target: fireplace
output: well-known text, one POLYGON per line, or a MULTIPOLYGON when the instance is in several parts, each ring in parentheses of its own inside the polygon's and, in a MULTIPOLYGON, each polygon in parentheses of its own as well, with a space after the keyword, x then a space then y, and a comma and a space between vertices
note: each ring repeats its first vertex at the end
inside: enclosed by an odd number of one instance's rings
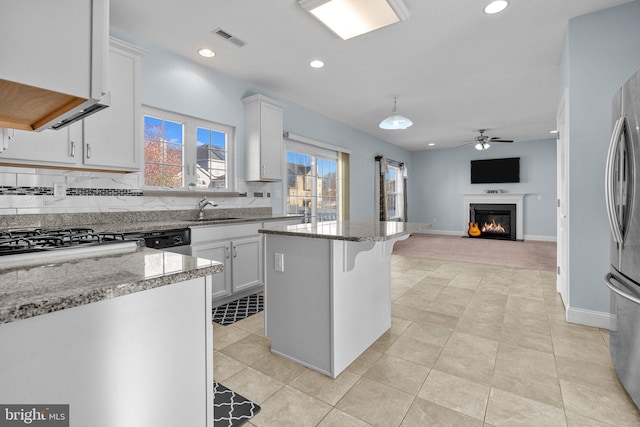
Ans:
POLYGON ((469 206, 469 221, 477 225, 481 233, 476 237, 492 239, 517 240, 516 209, 516 204, 500 204, 478 203, 471 203, 469 206))
MULTIPOLYGON (((464 235, 467 235, 470 219, 470 209, 472 204, 481 204, 502 205, 515 205, 515 226, 511 225, 511 231, 515 233, 515 240, 520 241, 524 240, 523 229, 524 220, 523 216, 524 210, 524 201, 525 193, 488 193, 463 194, 463 204, 464 210, 460 211, 461 229, 464 235)), ((512 212, 512 217, 514 216, 512 212)))

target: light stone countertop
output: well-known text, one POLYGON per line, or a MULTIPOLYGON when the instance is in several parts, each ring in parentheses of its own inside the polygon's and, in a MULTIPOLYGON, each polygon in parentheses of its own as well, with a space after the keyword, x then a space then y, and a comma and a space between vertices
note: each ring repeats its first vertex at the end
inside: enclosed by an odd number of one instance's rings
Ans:
POLYGON ((134 245, 114 254, 72 255, 46 262, 33 261, 28 265, 3 265, 0 271, 0 324, 14 321, 129 294, 205 276, 223 271, 223 263, 142 247, 134 245))
POLYGON ((386 221, 339 220, 337 221, 326 221, 315 224, 300 224, 284 226, 275 226, 258 230, 262 233, 297 237, 320 238, 334 240, 357 241, 383 241, 409 234, 423 231, 431 227, 431 224, 422 223, 418 223, 386 221))

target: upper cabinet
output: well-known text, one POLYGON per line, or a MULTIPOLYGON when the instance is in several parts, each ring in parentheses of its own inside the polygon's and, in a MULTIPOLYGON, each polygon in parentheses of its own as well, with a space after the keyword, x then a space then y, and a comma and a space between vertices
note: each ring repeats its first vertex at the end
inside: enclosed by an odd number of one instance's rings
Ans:
POLYGON ((144 52, 136 47, 112 38, 110 42, 107 81, 111 96, 111 106, 100 113, 58 130, 49 129, 39 132, 5 129, 6 149, 0 155, 0 164, 7 165, 34 166, 44 166, 71 169, 82 169, 129 172, 140 170, 142 150, 142 136, 140 90, 140 59, 144 52))
POLYGON ((3 2, 0 37, 0 73, 0 127, 27 130, 42 130, 65 121, 71 122, 104 107, 101 101, 106 92, 104 78, 107 63, 108 25, 108 0, 59 0, 53 1, 21 0, 3 2))
POLYGON ((83 137, 84 153, 83 164, 89 167, 135 171, 140 169, 142 152, 142 133, 141 90, 140 86, 141 76, 140 58, 145 53, 136 47, 112 38, 110 42, 109 63, 107 77, 107 81, 111 97, 111 106, 100 113, 83 120, 83 137))
POLYGON ((245 179, 249 181, 277 181, 282 180, 283 159, 284 155, 283 146, 283 105, 262 95, 256 95, 241 99, 244 105, 245 133, 245 179))

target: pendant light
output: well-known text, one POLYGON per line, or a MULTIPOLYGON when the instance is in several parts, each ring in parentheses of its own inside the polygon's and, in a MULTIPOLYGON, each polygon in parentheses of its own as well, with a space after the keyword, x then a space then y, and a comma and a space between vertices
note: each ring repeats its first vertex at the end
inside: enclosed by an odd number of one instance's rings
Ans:
POLYGON ((485 142, 478 142, 475 146, 476 149, 479 150, 486 150, 490 148, 490 144, 489 144, 485 142))
POLYGON ((394 97, 394 105, 392 111, 392 115, 384 119, 378 126, 383 129, 392 130, 405 129, 413 125, 413 122, 408 118, 404 116, 397 114, 397 97, 394 97))

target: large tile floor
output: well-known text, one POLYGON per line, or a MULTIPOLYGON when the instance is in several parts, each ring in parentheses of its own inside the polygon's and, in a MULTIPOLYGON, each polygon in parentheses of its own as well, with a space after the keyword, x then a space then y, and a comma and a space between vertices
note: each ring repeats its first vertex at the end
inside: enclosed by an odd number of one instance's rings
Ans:
POLYGON ((392 328, 335 380, 270 353, 269 340, 263 333, 264 315, 258 314, 226 327, 216 326, 214 330, 215 378, 226 386, 261 405, 262 411, 245 426, 306 426, 503 426, 510 425, 549 426, 640 426, 640 414, 617 380, 608 352, 606 330, 569 324, 564 319, 564 309, 555 288, 555 276, 552 272, 428 260, 393 255, 392 260, 392 328))

